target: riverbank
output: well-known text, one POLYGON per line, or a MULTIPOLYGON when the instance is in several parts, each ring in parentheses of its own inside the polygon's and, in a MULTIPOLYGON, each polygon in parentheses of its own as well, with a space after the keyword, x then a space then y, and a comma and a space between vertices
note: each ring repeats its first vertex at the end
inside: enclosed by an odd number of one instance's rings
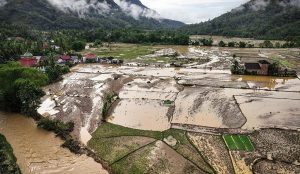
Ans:
POLYGON ((59 138, 52 132, 48 131, 38 128, 35 122, 32 118, 27 117, 23 115, 17 114, 0 112, 0 133, 4 135, 9 143, 14 150, 15 155, 18 159, 17 162, 23 174, 41 173, 66 174, 107 174, 108 172, 98 163, 92 158, 84 154, 82 155, 76 155, 66 148, 62 148, 61 145, 65 142, 59 138))
POLYGON ((19 167, 17 164, 17 159, 14 154, 11 145, 9 144, 4 136, 0 134, 0 173, 7 174, 5 173, 14 174, 21 174, 21 172, 19 167))

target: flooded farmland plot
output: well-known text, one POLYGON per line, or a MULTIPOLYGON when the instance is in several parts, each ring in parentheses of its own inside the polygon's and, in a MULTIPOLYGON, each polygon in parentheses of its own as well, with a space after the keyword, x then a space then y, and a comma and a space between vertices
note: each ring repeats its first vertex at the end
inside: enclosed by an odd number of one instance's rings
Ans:
POLYGON ((108 91, 109 85, 108 81, 113 79, 112 74, 100 74, 80 73, 74 72, 65 76, 63 81, 54 84, 46 87, 45 90, 47 94, 43 99, 41 106, 38 110, 39 113, 45 116, 49 116, 52 118, 56 118, 67 122, 72 120, 75 124, 75 128, 74 133, 76 137, 86 144, 91 137, 90 133, 96 129, 101 118, 100 119, 99 111, 103 104, 103 98, 104 94, 108 91))
POLYGON ((237 128, 242 126, 246 121, 246 119, 240 110, 233 97, 226 95, 225 90, 216 88, 205 87, 193 88, 189 88, 185 87, 184 91, 180 92, 175 103, 175 111, 173 117, 172 123, 191 124, 207 127, 226 128, 237 128))
MULTIPOLYGON (((142 65, 133 59, 128 59, 123 66, 94 64, 81 64, 73 68, 70 74, 64 76, 64 80, 44 88, 47 93, 38 111, 45 116, 75 123, 74 137, 93 150, 99 158, 103 159, 115 173, 129 173, 138 169, 142 171, 161 173, 252 173, 252 166, 255 160, 267 158, 268 152, 261 150, 268 146, 251 137, 264 128, 274 128, 299 130, 300 120, 299 109, 300 80, 296 78, 285 78, 232 75, 229 68, 233 52, 247 52, 247 50, 224 48, 203 48, 191 47, 166 49, 162 47, 154 50, 145 57, 139 56, 140 60, 153 58, 159 55, 165 57, 168 53, 172 60, 176 54, 177 59, 190 55, 208 60, 203 62, 196 59, 186 62, 180 67, 164 66, 170 62, 161 62, 162 66, 150 65, 142 65), (242 151, 243 148, 229 149, 223 139, 223 135, 228 133, 241 134, 247 134, 251 139, 255 149, 250 152, 242 151), (117 94, 108 109, 107 115, 102 115, 107 94, 117 94)), ((262 166, 270 167, 274 164, 262 160, 254 166, 255 170, 266 170, 262 166)), ((257 50, 246 54, 266 58, 269 54, 257 50)), ((287 147, 293 140, 288 140, 280 144, 287 147)), ((278 158, 282 161, 287 161, 283 158, 278 158)), ((289 165, 285 171, 290 171, 289 165)))

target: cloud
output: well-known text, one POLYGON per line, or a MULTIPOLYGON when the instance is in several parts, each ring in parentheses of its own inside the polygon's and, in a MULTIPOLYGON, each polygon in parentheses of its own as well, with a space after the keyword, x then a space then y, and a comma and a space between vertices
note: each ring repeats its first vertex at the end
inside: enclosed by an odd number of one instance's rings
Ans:
POLYGON ((138 20, 141 16, 145 17, 150 18, 160 19, 160 15, 156 12, 155 11, 150 9, 144 8, 135 4, 130 3, 124 0, 114 0, 116 4, 118 4, 123 11, 134 18, 138 20))
POLYGON ((0 7, 1 7, 7 4, 7 1, 5 0, 0 0, 0 7))
POLYGON ((279 3, 280 5, 284 7, 289 6, 300 7, 300 0, 286 0, 288 1, 283 1, 279 3))
POLYGON ((104 14, 109 12, 111 8, 110 7, 105 1, 103 2, 98 2, 98 0, 47 0, 49 3, 61 10, 65 12, 73 12, 77 13, 79 17, 84 17, 87 15, 94 13, 100 14, 104 14))
POLYGON ((229 11, 234 8, 250 0, 141 0, 143 4, 152 9, 158 12, 163 18, 167 18, 182 21, 189 24, 192 23, 197 23, 209 20, 221 15, 229 11))
POLYGON ((276 3, 281 6, 284 7, 291 6, 296 7, 300 7, 300 0, 283 0, 279 2, 280 1, 263 0, 253 0, 246 4, 244 4, 232 10, 235 11, 241 11, 247 8, 254 11, 265 10, 267 6, 271 3, 276 3))

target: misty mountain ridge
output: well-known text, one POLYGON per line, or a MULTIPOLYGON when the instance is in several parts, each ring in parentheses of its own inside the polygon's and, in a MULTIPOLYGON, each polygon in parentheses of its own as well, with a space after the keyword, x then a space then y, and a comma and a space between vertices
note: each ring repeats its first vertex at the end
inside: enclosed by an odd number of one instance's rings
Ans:
POLYGON ((300 0, 252 0, 238 7, 231 10, 231 11, 209 21, 191 25, 184 27, 180 30, 190 34, 199 34, 218 35, 229 36, 250 37, 270 39, 285 39, 291 37, 295 37, 300 36, 300 0))
POLYGON ((160 28, 177 28, 184 25, 184 23, 163 18, 155 11, 146 7, 138 0, 25 0, 0 0, 0 19, 5 22, 9 23, 30 25, 35 28, 42 29, 78 28, 113 28, 134 27, 151 29, 160 28))

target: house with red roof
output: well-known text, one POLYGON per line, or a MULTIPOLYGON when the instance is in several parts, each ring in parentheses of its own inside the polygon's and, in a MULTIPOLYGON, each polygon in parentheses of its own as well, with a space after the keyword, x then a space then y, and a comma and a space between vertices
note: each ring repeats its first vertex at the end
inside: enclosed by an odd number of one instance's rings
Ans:
POLYGON ((90 53, 88 54, 86 54, 83 58, 83 62, 90 63, 94 63, 98 62, 98 59, 97 55, 90 53))
POLYGON ((62 55, 61 55, 58 60, 58 63, 65 63, 73 61, 72 60, 71 56, 66 54, 62 55))
POLYGON ((27 52, 23 55, 22 55, 20 60, 18 61, 20 62, 22 66, 28 67, 32 67, 37 66, 38 62, 37 58, 32 55, 31 53, 27 52))

